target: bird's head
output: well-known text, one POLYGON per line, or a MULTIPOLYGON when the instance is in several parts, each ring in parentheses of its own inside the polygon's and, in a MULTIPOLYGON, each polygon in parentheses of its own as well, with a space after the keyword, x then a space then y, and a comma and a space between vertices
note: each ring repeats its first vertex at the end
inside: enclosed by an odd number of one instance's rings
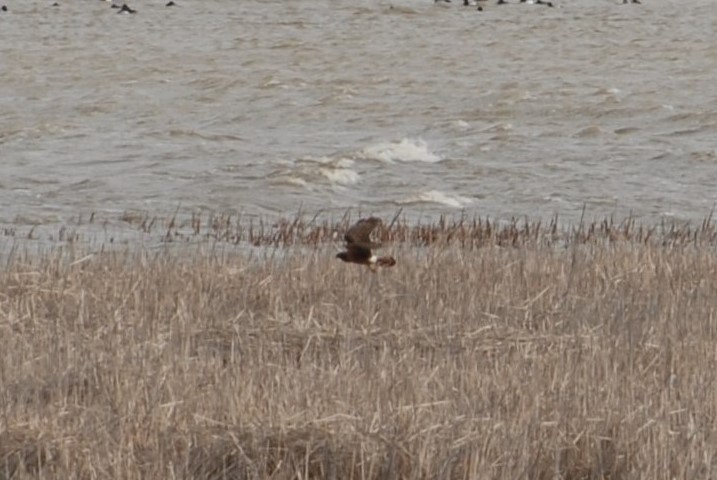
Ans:
POLYGON ((341 259, 343 261, 347 261, 347 252, 341 252, 337 254, 336 257, 337 258, 341 259))

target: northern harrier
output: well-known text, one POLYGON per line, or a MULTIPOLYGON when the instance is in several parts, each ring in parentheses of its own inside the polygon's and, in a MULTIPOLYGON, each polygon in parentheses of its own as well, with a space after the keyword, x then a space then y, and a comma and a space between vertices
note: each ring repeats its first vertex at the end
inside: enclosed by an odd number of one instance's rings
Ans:
POLYGON ((344 237, 346 244, 346 251, 339 253, 335 256, 345 262, 355 263, 365 265, 375 272, 378 266, 389 267, 396 265, 396 260, 392 257, 388 256, 378 257, 372 253, 371 249, 380 248, 381 244, 371 242, 370 235, 375 228, 382 223, 380 218, 371 217, 366 219, 362 219, 349 228, 344 237))

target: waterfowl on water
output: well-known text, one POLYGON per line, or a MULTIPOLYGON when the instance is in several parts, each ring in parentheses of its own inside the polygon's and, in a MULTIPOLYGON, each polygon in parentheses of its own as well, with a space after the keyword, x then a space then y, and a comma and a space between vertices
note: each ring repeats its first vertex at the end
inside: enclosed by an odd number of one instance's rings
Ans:
POLYGON ((126 4, 123 4, 117 13, 122 14, 126 13, 128 14, 132 14, 136 13, 136 10, 131 8, 126 4))

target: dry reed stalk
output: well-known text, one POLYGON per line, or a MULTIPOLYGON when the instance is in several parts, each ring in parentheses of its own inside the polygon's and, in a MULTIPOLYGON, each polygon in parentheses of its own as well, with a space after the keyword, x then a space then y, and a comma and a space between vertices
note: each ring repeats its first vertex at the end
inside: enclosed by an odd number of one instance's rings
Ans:
MULTIPOLYGON (((431 241, 421 248, 395 244, 387 250, 401 263, 377 275, 336 261, 330 248, 290 248, 282 258, 257 261, 215 250, 187 255, 134 251, 72 256, 59 249, 40 257, 17 257, 0 275, 0 478, 159 478, 394 479, 398 478, 505 479, 634 479, 715 478, 715 419, 717 415, 717 322, 717 257, 712 249, 696 244, 678 249, 644 242, 596 242, 559 250, 538 242, 512 242, 510 233, 505 247, 461 248, 459 243, 431 241)), ((434 235, 397 225, 395 236, 434 235)))
MULTIPOLYGON (((643 225, 630 217, 617 222, 612 217, 586 222, 582 221, 576 226, 565 226, 556 216, 547 222, 525 218, 503 221, 475 216, 440 217, 436 220, 425 223, 410 222, 399 210, 392 220, 377 232, 380 241, 420 246, 441 245, 457 245, 462 248, 473 249, 494 246, 522 246, 539 245, 561 247, 576 244, 646 243, 674 247, 717 245, 717 226, 713 223, 711 214, 698 225, 670 223, 663 222, 658 225, 643 225)), ((178 209, 170 218, 163 218, 139 212, 125 212, 120 218, 121 228, 107 220, 100 222, 93 213, 86 222, 81 216, 70 226, 59 226, 57 232, 39 234, 34 227, 24 234, 15 227, 5 227, 0 234, 5 237, 78 243, 89 242, 96 244, 101 233, 105 235, 107 244, 115 244, 115 235, 127 236, 127 227, 145 237, 167 243, 193 243, 210 239, 219 243, 280 247, 300 245, 314 247, 339 240, 348 227, 362 215, 353 215, 348 211, 338 220, 329 215, 304 216, 300 211, 295 217, 275 220, 217 213, 182 215, 178 209), (103 230, 97 230, 100 223, 103 230)))

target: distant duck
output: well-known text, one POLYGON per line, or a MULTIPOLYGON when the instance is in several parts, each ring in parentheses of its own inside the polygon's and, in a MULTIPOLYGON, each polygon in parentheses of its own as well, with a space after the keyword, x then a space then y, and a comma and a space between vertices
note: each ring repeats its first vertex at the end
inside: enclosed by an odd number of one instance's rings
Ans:
POLYGON ((123 13, 131 14, 135 14, 137 10, 130 8, 127 4, 123 4, 117 13, 120 14, 125 14, 123 13))
POLYGON ((478 6, 477 9, 477 11, 483 11, 483 7, 482 6, 478 6))
POLYGON ((0 11, 7 12, 8 10, 7 6, 6 5, 2 5, 2 7, 0 7, 0 11))
POLYGON ((173 1, 171 0, 164 6, 169 7, 178 5, 173 1))
POLYGON ((536 4, 540 5, 544 5, 548 7, 554 7, 553 3, 551 1, 537 0, 536 0, 536 4))
POLYGON ((637 4, 641 4, 641 1, 639 0, 630 0, 632 1, 627 0, 623 0, 623 4, 630 4, 628 3, 637 4))
POLYGON ((451 0, 434 0, 434 3, 437 4, 442 4, 451 3, 451 0))
POLYGON ((498 0, 497 3, 497 5, 503 5, 509 3, 505 0, 498 0))
POLYGON ((477 1, 475 0, 463 0, 463 6, 477 6, 477 1))
POLYGON ((58 2, 55 2, 50 6, 54 7, 58 7, 60 6, 58 2))

